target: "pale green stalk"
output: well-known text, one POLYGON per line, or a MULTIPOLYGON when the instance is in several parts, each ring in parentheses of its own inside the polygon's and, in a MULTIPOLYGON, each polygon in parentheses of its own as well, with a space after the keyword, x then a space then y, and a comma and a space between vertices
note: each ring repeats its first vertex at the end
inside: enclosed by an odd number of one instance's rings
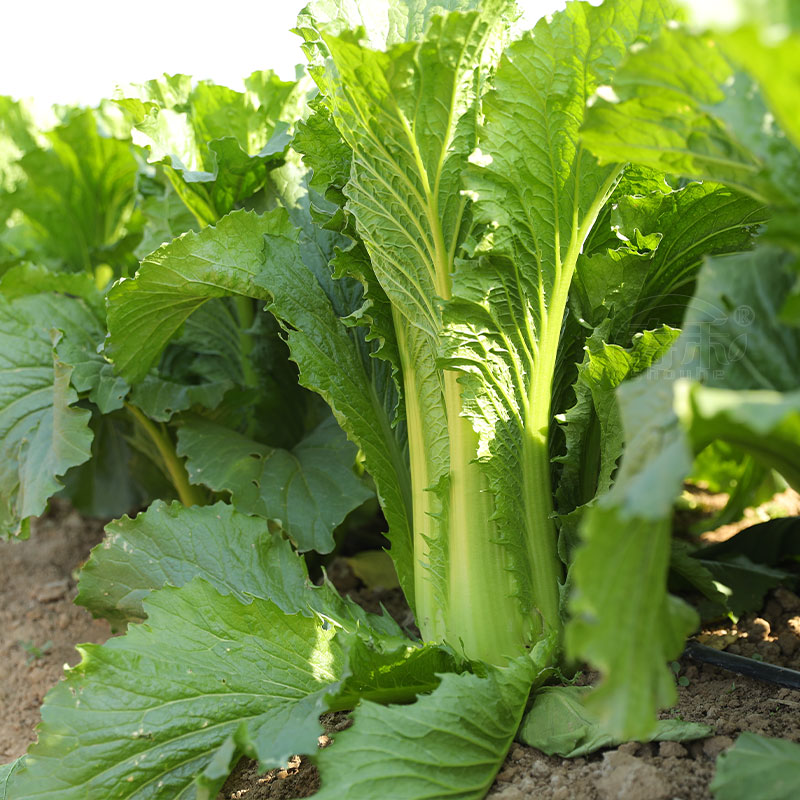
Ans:
POLYGON ((137 407, 129 403, 125 403, 125 407, 154 444, 162 460, 163 465, 177 493, 180 500, 185 506, 204 505, 205 499, 202 489, 191 484, 184 462, 179 458, 171 441, 162 426, 161 430, 137 407))

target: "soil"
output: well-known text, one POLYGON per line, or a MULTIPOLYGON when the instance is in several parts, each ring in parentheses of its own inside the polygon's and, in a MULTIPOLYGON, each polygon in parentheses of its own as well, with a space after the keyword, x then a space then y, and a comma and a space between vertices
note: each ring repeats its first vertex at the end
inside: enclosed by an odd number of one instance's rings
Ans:
MULTIPOLYGON (((548 756, 530 747, 514 744, 488 795, 492 800, 520 800, 531 797, 552 800, 710 800, 709 784, 717 755, 732 744, 739 732, 748 731, 800 742, 800 693, 739 676, 683 657, 679 663, 678 705, 661 714, 712 725, 716 735, 692 743, 629 743, 587 757, 570 760, 548 756)), ((34 523, 30 541, 0 543, 0 650, 6 662, 2 684, 3 715, 0 724, 0 764, 17 758, 34 739, 43 695, 59 679, 63 665, 79 661, 74 643, 104 641, 110 634, 108 626, 72 603, 76 592, 75 571, 102 536, 102 522, 81 517, 62 503, 54 503, 50 513, 34 523)), ((708 626, 702 633, 702 642, 719 648, 800 670, 800 596, 781 588, 769 594, 763 610, 743 617, 737 625, 708 626)), ((286 767, 259 776, 253 762, 243 759, 227 782, 217 800, 256 800, 309 797, 319 788, 319 775, 309 759, 294 757, 286 767)), ((398 590, 365 590, 342 560, 328 570, 337 587, 373 611, 383 605, 403 626, 410 627, 409 613, 398 590)), ((320 737, 320 746, 332 745, 337 733, 351 724, 346 712, 322 716, 326 734, 320 737)), ((780 499, 781 504, 797 514, 798 496, 792 494, 780 499)), ((756 514, 749 524, 761 521, 756 514)))
POLYGON ((102 522, 83 518, 65 504, 53 501, 51 511, 33 524, 30 540, 24 541, 0 542, 0 655, 4 665, 0 693, 3 711, 0 721, 0 763, 6 763, 22 755, 35 737, 34 728, 40 719, 39 708, 47 691, 61 676, 65 664, 73 665, 80 661, 80 654, 74 649, 77 643, 106 641, 111 630, 105 620, 94 620, 86 610, 73 604, 76 591, 75 572, 94 545, 103 538, 102 522))

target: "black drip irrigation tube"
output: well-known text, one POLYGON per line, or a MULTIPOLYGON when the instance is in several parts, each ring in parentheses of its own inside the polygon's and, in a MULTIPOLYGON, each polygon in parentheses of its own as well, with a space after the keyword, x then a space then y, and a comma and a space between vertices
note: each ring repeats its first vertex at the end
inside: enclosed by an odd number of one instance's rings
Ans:
POLYGON ((800 671, 762 662, 746 657, 718 650, 692 641, 688 641, 683 654, 694 660, 720 667, 726 670, 791 689, 800 690, 800 671))

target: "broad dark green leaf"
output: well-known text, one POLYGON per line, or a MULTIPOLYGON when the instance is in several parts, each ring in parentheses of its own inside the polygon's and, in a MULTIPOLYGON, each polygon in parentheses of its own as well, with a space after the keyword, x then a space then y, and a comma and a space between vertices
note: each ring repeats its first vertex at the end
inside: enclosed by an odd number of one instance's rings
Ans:
POLYGON ((302 560, 294 554, 288 541, 270 532, 265 520, 247 516, 220 502, 212 506, 186 508, 178 503, 167 504, 157 501, 133 520, 126 517, 108 524, 104 541, 94 549, 80 576, 77 603, 86 606, 97 616, 103 616, 116 626, 145 619, 142 602, 152 591, 167 585, 182 586, 199 575, 219 592, 248 603, 248 595, 270 600, 286 613, 293 614, 308 608, 309 581, 302 560))
POLYGON ((360 800, 367 797, 391 800, 417 800, 450 797, 462 800, 481 800, 486 794, 505 757, 521 719, 534 675, 531 659, 524 657, 505 668, 490 668, 485 676, 445 674, 437 690, 409 705, 381 706, 369 701, 362 702, 353 714, 354 726, 337 735, 333 746, 322 751, 316 760, 320 770, 322 787, 317 796, 322 800, 360 800))
POLYGON ((148 622, 131 627, 125 636, 82 648, 83 660, 46 696, 38 742, 30 748, 21 768, 9 779, 11 797, 77 799, 114 796, 140 800, 172 800, 197 797, 194 777, 208 767, 220 749, 232 755, 230 740, 236 739, 266 768, 283 766, 293 754, 314 752, 322 728, 317 717, 325 710, 325 693, 344 671, 346 658, 334 629, 317 617, 287 616, 275 604, 257 597, 245 604, 232 595, 222 596, 210 585, 198 579, 181 588, 163 588, 143 601, 148 622))
MULTIPOLYGON (((517 736, 518 740, 549 755, 556 755, 566 758, 576 758, 590 754, 601 748, 613 747, 621 744, 622 740, 614 737, 584 706, 583 701, 590 688, 574 686, 543 687, 537 692, 532 709, 524 717, 517 736)), ((712 735, 713 730, 710 726, 676 719, 658 720, 657 726, 649 741, 687 741, 712 735)))
POLYGON ((80 300, 57 295, 40 294, 22 297, 9 301, 0 294, 0 531, 4 535, 27 533, 28 518, 44 511, 47 499, 61 488, 60 478, 70 468, 89 459, 92 433, 89 427, 90 411, 74 407, 78 397, 69 382, 74 369, 59 358, 57 348, 62 335, 70 336, 96 324, 94 316, 80 300))
POLYGON ((348 513, 373 495, 366 484, 354 472, 356 450, 330 416, 290 451, 266 446, 219 425, 198 418, 188 420, 179 430, 178 453, 187 458, 187 469, 192 482, 201 483, 216 491, 230 491, 233 504, 240 511, 278 522, 302 551, 330 552, 334 548, 333 531, 348 513))
POLYGON ((710 787, 715 797, 721 800, 751 800, 757 796, 760 800, 792 800, 800 791, 800 746, 796 742, 759 736, 748 731, 739 735, 735 745, 718 757, 715 776, 710 787))

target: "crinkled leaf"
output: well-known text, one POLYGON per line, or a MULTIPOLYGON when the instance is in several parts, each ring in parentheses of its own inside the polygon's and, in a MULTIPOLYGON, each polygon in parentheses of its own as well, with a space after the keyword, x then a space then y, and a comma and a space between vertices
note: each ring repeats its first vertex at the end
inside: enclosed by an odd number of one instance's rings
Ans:
POLYGON ((366 613, 348 599, 341 598, 329 582, 319 587, 311 585, 304 561, 292 549, 279 530, 271 530, 264 520, 244 515, 226 504, 187 508, 177 503, 167 504, 157 501, 133 520, 126 517, 108 524, 104 541, 94 549, 80 576, 77 602, 117 626, 144 619, 143 601, 151 592, 167 585, 182 586, 199 576, 223 595, 232 595, 246 603, 250 595, 269 600, 288 614, 310 614, 312 609, 329 617, 348 630, 362 630, 394 637, 402 633, 390 617, 366 613))
POLYGON ((710 787, 715 797, 721 800, 750 800, 756 796, 761 800, 788 800, 800 794, 800 746, 796 742, 764 737, 746 731, 739 736, 735 745, 718 757, 715 775, 710 787))
POLYGON ((238 294, 267 300, 269 291, 255 281, 263 264, 264 252, 263 237, 283 219, 284 212, 277 210, 261 217, 251 212, 237 211, 225 217, 214 227, 207 227, 198 233, 190 232, 154 252, 143 261, 135 279, 121 281, 112 288, 108 297, 108 326, 110 337, 107 352, 121 375, 133 383, 142 380, 170 340, 192 313, 211 298, 238 294))
POLYGON ((230 491, 233 504, 241 511, 278 521, 302 551, 331 552, 334 546, 333 531, 349 512, 369 498, 372 493, 354 471, 356 448, 347 439, 333 418, 329 417, 290 451, 266 446, 219 425, 199 418, 188 420, 179 430, 178 453, 187 458, 187 469, 192 482, 201 483, 216 491, 230 491))
MULTIPOLYGON (((448 465, 447 428, 441 375, 436 363, 440 314, 435 297, 447 296, 453 253, 459 241, 465 205, 460 195, 462 170, 476 139, 475 101, 483 88, 501 33, 506 0, 492 0, 476 13, 477 2, 408 4, 391 0, 376 0, 366 8, 337 0, 312 4, 297 24, 306 41, 305 48, 330 117, 353 154, 349 179, 344 191, 346 207, 367 250, 375 278, 390 301, 402 365, 409 427, 420 437, 411 471, 415 481, 414 537, 419 551, 415 559, 428 567, 425 581, 417 580, 415 590, 425 588, 420 624, 428 630, 433 623, 433 594, 438 592, 439 606, 446 602, 446 542, 437 529, 445 525, 448 465), (367 30, 354 33, 345 28, 363 12, 367 30), (453 6, 464 12, 435 16, 453 6), (324 71, 320 65, 328 55, 332 62, 324 71), (436 547, 425 544, 435 537, 436 547)), ((409 552, 397 564, 399 578, 407 594, 412 584, 410 567, 417 568, 409 552)))
POLYGON ((167 504, 157 501, 134 519, 126 517, 108 524, 104 541, 94 549, 80 576, 77 603, 117 625, 146 618, 141 602, 153 590, 167 585, 182 586, 197 575, 212 584, 218 592, 247 602, 250 595, 268 599, 290 615, 307 608, 310 584, 302 560, 294 554, 288 541, 270 533, 265 520, 247 516, 220 502, 212 506, 186 508, 178 503, 167 504))
POLYGON ((345 656, 331 626, 326 629, 320 618, 285 615, 275 604, 256 597, 246 604, 232 595, 222 596, 210 585, 198 579, 183 587, 160 589, 143 602, 148 622, 131 627, 127 634, 101 646, 84 645, 82 661, 48 694, 44 704, 38 742, 30 748, 23 767, 11 777, 9 791, 14 797, 45 798, 127 797, 170 800, 195 797, 194 778, 207 767, 232 737, 265 767, 283 766, 293 754, 313 752, 322 729, 317 717, 325 708, 325 692, 344 672, 345 656))
POLYGON ((671 193, 653 192, 641 197, 626 196, 619 199, 612 215, 612 221, 619 233, 633 243, 642 242, 643 238, 655 235, 657 242, 643 283, 632 303, 631 330, 635 331, 661 323, 680 325, 685 305, 691 298, 696 278, 705 257, 750 250, 754 236, 769 217, 767 210, 753 198, 714 184, 693 182, 671 193))
POLYGON ((296 31, 307 40, 306 52, 312 64, 318 64, 320 56, 328 54, 328 50, 319 34, 320 26, 327 34, 338 35, 344 32, 359 29, 363 30, 365 46, 375 50, 383 50, 393 45, 418 40, 427 29, 433 17, 452 11, 468 11, 476 8, 475 0, 415 0, 411 2, 404 0, 312 0, 299 14, 296 31))
POLYGON ((448 338, 444 345, 445 367, 461 371, 463 414, 469 418, 479 437, 477 456, 495 501, 496 541, 506 545, 502 570, 511 571, 523 613, 543 616, 545 625, 558 626, 557 559, 549 493, 550 456, 548 442, 551 391, 567 295, 577 259, 621 172, 621 164, 602 166, 582 148, 579 131, 587 99, 599 84, 606 82, 631 45, 656 33, 672 8, 668 3, 607 3, 599 8, 573 3, 561 14, 541 20, 532 33, 511 44, 504 54, 483 105, 484 121, 465 181, 480 235, 472 260, 458 263, 453 282, 453 297, 444 310, 448 338))
POLYGON ((373 702, 387 704, 429 693, 438 687, 444 673, 463 672, 466 665, 446 648, 430 643, 411 643, 407 640, 389 639, 368 641, 355 635, 350 642, 348 650, 348 672, 327 700, 330 708, 351 710, 357 706, 361 698, 367 698, 373 702))
POLYGON ((269 72, 251 76, 252 90, 244 93, 205 81, 191 89, 187 76, 165 76, 164 81, 150 81, 138 87, 138 95, 117 101, 130 117, 135 128, 134 141, 150 150, 149 162, 163 164, 173 188, 185 205, 202 224, 213 224, 265 184, 268 164, 282 158, 290 141, 287 124, 294 121, 300 110, 294 82, 282 82, 269 72), (292 118, 285 119, 284 105, 292 118))
POLYGON ((479 800, 485 796, 506 755, 522 716, 534 675, 533 663, 526 656, 505 668, 488 668, 485 678, 470 674, 444 675, 438 688, 410 705, 381 706, 371 702, 362 702, 353 714, 354 726, 337 735, 333 746, 322 751, 316 760, 320 770, 322 787, 317 796, 321 799, 354 800, 367 797, 380 797, 389 800, 416 800, 446 797, 479 800))
POLYGON ((630 350, 604 342, 603 330, 598 330, 587 340, 584 360, 578 371, 578 379, 575 386, 576 404, 566 412, 564 423, 566 442, 566 454, 562 459, 564 466, 559 483, 558 495, 559 507, 562 512, 591 501, 597 495, 605 493, 610 488, 624 444, 623 428, 615 393, 617 387, 625 380, 643 372, 667 352, 679 335, 677 330, 665 326, 657 331, 645 331, 635 336, 630 350))
MULTIPOLYGON (((518 740, 549 755, 556 755, 566 758, 575 758, 587 755, 605 747, 613 747, 622 743, 621 739, 614 737, 589 711, 582 703, 590 687, 562 686, 558 687, 545 687, 537 692, 532 709, 525 715, 517 736, 518 740)), ((713 730, 710 726, 676 719, 658 720, 656 730, 648 737, 647 741, 688 741, 712 735, 713 730)))
POLYGON ((587 515, 583 533, 587 544, 578 552, 573 570, 577 590, 572 601, 573 619, 567 627, 567 646, 574 655, 588 659, 608 675, 606 680, 589 700, 613 732, 621 737, 647 735, 657 706, 671 704, 675 687, 664 662, 680 653, 683 639, 697 621, 687 607, 664 591, 672 507, 697 452, 718 438, 735 444, 795 482, 800 461, 797 376, 793 367, 800 345, 797 331, 779 323, 778 310, 793 277, 781 252, 762 247, 750 253, 712 258, 701 272, 697 292, 687 311, 683 333, 668 354, 644 376, 622 386, 619 395, 627 448, 615 486, 587 515), (595 570, 601 558, 615 562, 613 580, 595 570), (631 669, 638 677, 630 683, 631 669))
POLYGON ((634 53, 613 80, 614 98, 597 100, 589 111, 582 133, 587 147, 604 161, 628 160, 674 174, 726 183, 780 209, 796 209, 800 175, 800 152, 777 126, 758 89, 746 75, 735 73, 718 42, 710 37, 695 36, 680 28, 666 31, 649 46, 634 53))

